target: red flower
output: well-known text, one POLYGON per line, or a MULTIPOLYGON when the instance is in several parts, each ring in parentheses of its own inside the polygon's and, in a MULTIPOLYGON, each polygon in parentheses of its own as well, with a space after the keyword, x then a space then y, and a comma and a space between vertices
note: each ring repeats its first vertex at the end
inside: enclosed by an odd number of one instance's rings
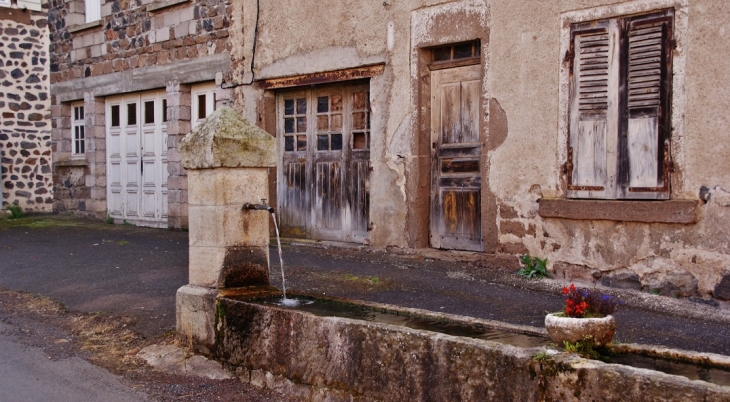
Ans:
POLYGON ((565 295, 569 292, 568 288, 566 287, 564 287, 562 291, 562 294, 565 295))

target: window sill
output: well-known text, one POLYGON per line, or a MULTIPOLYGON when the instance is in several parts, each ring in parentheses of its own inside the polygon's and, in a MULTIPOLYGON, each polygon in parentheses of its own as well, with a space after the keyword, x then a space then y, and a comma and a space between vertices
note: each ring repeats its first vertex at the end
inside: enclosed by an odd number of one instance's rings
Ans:
POLYGON ((57 167, 84 167, 88 166, 88 163, 86 159, 76 158, 77 159, 72 159, 68 160, 60 161, 55 162, 54 165, 57 167))
POLYGON ((27 25, 31 25, 31 16, 30 12, 19 10, 21 9, 10 8, 10 4, 0 4, 0 20, 10 20, 19 23, 27 25))
POLYGON ((554 218, 580 220, 607 220, 623 222, 666 223, 692 224, 697 222, 697 208, 698 202, 693 200, 639 201, 611 200, 581 200, 559 199, 542 199, 539 203, 539 215, 544 218, 554 218))
POLYGON ((94 21, 83 24, 71 26, 67 29, 69 33, 73 33, 89 29, 103 25, 102 24, 102 20, 96 20, 98 21, 94 21))
POLYGON ((149 4, 147 7, 147 11, 152 12, 177 5, 189 2, 191 0, 160 0, 149 4))

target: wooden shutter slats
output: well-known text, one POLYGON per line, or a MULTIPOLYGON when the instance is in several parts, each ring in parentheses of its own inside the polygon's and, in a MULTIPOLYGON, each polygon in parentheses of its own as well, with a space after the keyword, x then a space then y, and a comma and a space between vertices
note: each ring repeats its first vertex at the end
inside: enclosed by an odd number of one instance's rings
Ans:
POLYGON ((579 49, 578 78, 578 110, 584 111, 608 109, 608 72, 609 64, 608 60, 609 42, 609 35, 605 32, 598 32, 580 35, 577 39, 579 49))
POLYGON ((664 120, 667 115, 662 110, 668 110, 666 87, 662 84, 668 81, 671 72, 667 70, 667 60, 671 60, 671 50, 666 49, 667 37, 671 23, 671 10, 663 15, 640 16, 629 19, 627 37, 628 44, 627 89, 626 97, 627 101, 626 151, 625 158, 628 192, 621 196, 629 198, 669 198, 668 159, 668 127, 664 120))
POLYGON ((628 34, 629 47, 628 78, 628 104, 629 110, 635 109, 658 108, 661 102, 662 55, 663 47, 663 29, 661 23, 653 22, 648 25, 632 24, 628 34))
POLYGON ((587 31, 574 33, 573 45, 575 50, 573 91, 572 111, 568 168, 569 173, 568 190, 575 195, 582 197, 604 197, 609 175, 607 161, 607 153, 608 127, 607 116, 609 108, 610 63, 611 45, 607 24, 602 26, 586 26, 587 31))
POLYGON ((648 14, 580 23, 572 25, 571 46, 565 59, 571 61, 572 88, 568 157, 566 165, 568 197, 617 199, 626 198, 653 199, 669 198, 669 124, 671 73, 671 38, 673 9, 648 14))

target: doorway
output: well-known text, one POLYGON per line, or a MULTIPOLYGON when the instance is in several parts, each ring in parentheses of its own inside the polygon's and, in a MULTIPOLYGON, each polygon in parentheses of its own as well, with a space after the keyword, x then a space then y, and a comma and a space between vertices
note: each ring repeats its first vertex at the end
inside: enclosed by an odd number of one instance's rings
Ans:
POLYGON ((482 145, 480 141, 480 124, 481 64, 431 70, 431 197, 430 220, 430 245, 435 248, 482 251, 483 247, 481 224, 481 175, 480 162, 482 145))
POLYGON ((106 98, 107 167, 107 201, 108 205, 107 210, 110 217, 140 226, 167 227, 168 206, 167 197, 168 193, 167 180, 168 176, 167 163, 167 121, 166 110, 167 106, 164 91, 153 91, 143 93, 106 98))
POLYGON ((277 198, 283 236, 360 243, 366 243, 368 238, 369 203, 370 141, 370 114, 369 87, 366 83, 350 85, 343 84, 286 91, 277 94, 277 135, 279 142, 279 160, 277 198))

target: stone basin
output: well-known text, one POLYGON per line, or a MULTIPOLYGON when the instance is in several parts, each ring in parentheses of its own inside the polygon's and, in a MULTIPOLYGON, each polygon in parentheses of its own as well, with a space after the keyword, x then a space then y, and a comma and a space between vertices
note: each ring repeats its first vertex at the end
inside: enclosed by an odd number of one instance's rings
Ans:
MULTIPOLYGON (((584 359, 572 354, 546 354, 547 347, 522 348, 489 340, 458 336, 389 324, 343 317, 323 316, 251 300, 251 295, 239 295, 229 292, 215 299, 215 345, 209 345, 207 351, 245 382, 277 390, 309 401, 330 400, 371 400, 392 401, 417 400, 452 401, 559 400, 564 401, 597 400, 608 401, 681 400, 730 401, 730 387, 645 369, 584 359)), ((545 330, 367 302, 356 302, 361 306, 379 311, 407 315, 413 315, 483 327, 498 327, 509 332, 545 336, 545 330)), ((681 355, 687 360, 698 360, 730 369, 730 359, 724 356, 664 350, 664 355, 676 358, 681 355)), ((616 352, 626 353, 634 350, 633 345, 619 345, 616 352)))

